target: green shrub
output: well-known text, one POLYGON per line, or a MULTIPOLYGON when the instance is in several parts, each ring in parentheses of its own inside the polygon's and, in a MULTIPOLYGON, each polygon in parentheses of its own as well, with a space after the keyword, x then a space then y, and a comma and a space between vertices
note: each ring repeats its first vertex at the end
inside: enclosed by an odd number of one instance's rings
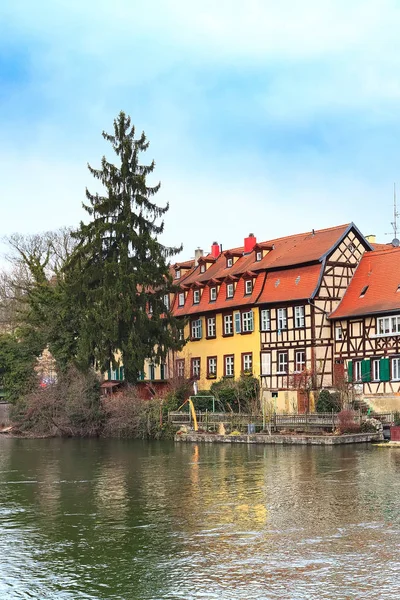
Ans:
POLYGON ((319 394, 316 406, 316 410, 318 413, 333 412, 339 412, 340 408, 340 394, 334 392, 332 393, 328 391, 330 390, 322 389, 319 394))

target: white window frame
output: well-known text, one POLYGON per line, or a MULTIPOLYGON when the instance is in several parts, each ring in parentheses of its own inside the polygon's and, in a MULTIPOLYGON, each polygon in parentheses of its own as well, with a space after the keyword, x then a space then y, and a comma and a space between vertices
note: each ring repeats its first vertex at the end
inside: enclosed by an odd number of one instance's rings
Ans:
POLYGON ((176 361, 176 365, 177 377, 184 377, 185 375, 185 363, 184 359, 179 359, 176 361))
POLYGON ((178 279, 182 278, 181 277, 181 272, 179 268, 178 270, 176 270, 175 274, 175 278, 178 279))
POLYGON ((269 352, 262 352, 261 355, 261 375, 265 375, 266 376, 271 375, 271 353, 269 352))
POLYGON ((252 353, 245 353, 247 354, 243 354, 242 358, 243 366, 243 371, 246 372, 252 372, 253 364, 252 357, 252 353))
POLYGON ((231 268, 233 265, 233 259, 234 258, 230 257, 228 258, 227 258, 226 262, 226 266, 227 268, 231 268))
POLYGON ((400 315, 390 315, 383 317, 377 317, 377 336, 396 335, 400 335, 400 315))
POLYGON ((224 335, 232 335, 233 333, 233 315, 231 314, 227 314, 229 315, 224 315, 223 319, 224 327, 224 335))
POLYGON ((193 303, 195 304, 199 304, 200 302, 200 291, 198 290, 194 290, 193 295, 193 303))
POLYGON ((217 288, 215 287, 211 287, 210 290, 210 301, 216 301, 217 297, 217 288))
POLYGON ((234 355, 229 355, 224 357, 225 367, 224 372, 225 376, 229 377, 233 377, 234 375, 234 355))
POLYGON ((239 312, 235 312, 234 315, 234 330, 235 334, 240 334, 242 330, 241 323, 241 313, 239 312))
POLYGON ((287 309, 285 308, 281 308, 277 309, 277 322, 278 330, 286 330, 287 328, 287 309))
POLYGON ((288 370, 288 352, 284 351, 286 352, 278 352, 277 355, 277 374, 287 374, 288 370))
POLYGON ((296 350, 295 353, 295 373, 300 373, 304 371, 306 367, 306 351, 304 350, 296 350), (304 360, 299 360, 298 356, 303 355, 304 360))
POLYGON ((201 264, 200 268, 200 272, 203 273, 205 273, 206 269, 206 265, 204 264, 205 263, 201 264))
POLYGON ((163 297, 163 301, 165 309, 168 310, 169 310, 170 307, 169 296, 170 295, 166 294, 163 297))
POLYGON ((245 295, 251 295, 253 290, 253 285, 252 280, 246 280, 245 283, 245 295))
POLYGON ((192 339, 201 339, 202 337, 202 320, 200 319, 196 319, 198 320, 193 320, 191 323, 191 334, 192 339))
POLYGON ((380 381, 380 359, 372 359, 372 381, 380 381))
POLYGON ((184 306, 185 302, 185 294, 184 292, 180 292, 178 295, 178 306, 180 307, 184 306))
POLYGON ((229 298, 233 298, 234 294, 234 284, 232 283, 228 283, 226 287, 226 297, 229 298))
POLYGON ((338 326, 335 326, 335 340, 338 341, 342 341, 343 339, 343 331, 341 326, 340 325, 336 325, 338 326))
POLYGON ((178 331, 178 340, 180 341, 184 341, 185 337, 184 339, 184 330, 183 328, 179 328, 178 331))
POLYGON ((216 318, 217 317, 213 316, 207 318, 207 337, 212 338, 216 337, 216 318))
POLYGON ((258 262, 262 260, 262 251, 257 251, 256 254, 256 261, 258 262))
POLYGON ((391 380, 394 381, 399 381, 400 379, 400 357, 395 357, 391 359, 391 380))
POLYGON ((207 372, 208 376, 216 376, 217 374, 217 357, 207 357, 207 372))
POLYGON ((197 358, 193 358, 191 364, 192 372, 191 374, 193 378, 200 378, 200 371, 201 359, 196 357, 197 358))
POLYGON ((360 360, 357 360, 353 361, 353 373, 354 381, 357 382, 362 382, 362 361, 360 360))
POLYGON ((253 332, 254 330, 254 318, 253 311, 251 310, 242 313, 242 332, 244 333, 249 332, 253 332))
POLYGON ((302 306, 295 306, 294 310, 295 322, 295 328, 304 328, 305 324, 305 312, 303 304, 302 306))
POLYGON ((261 331, 270 331, 271 327, 271 318, 270 309, 264 309, 262 310, 261 311, 261 331))

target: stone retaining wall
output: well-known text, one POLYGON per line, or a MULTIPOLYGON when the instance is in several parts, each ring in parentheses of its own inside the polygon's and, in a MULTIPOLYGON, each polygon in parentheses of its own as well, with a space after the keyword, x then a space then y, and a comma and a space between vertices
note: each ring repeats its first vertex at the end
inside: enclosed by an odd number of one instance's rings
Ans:
POLYGON ((184 433, 175 435, 175 441, 179 442, 204 443, 234 443, 278 445, 335 445, 357 443, 361 443, 384 440, 381 433, 374 433, 350 434, 334 436, 289 435, 273 435, 269 436, 264 434, 240 435, 230 436, 232 435, 222 435, 187 433, 184 433))
POLYGON ((0 402, 0 428, 3 424, 4 425, 6 426, 10 424, 9 415, 10 404, 0 402))

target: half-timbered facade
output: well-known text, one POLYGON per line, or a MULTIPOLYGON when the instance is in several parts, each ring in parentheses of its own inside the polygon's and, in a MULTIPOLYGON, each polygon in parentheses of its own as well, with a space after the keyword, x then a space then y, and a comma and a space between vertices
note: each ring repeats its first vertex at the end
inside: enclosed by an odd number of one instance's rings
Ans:
POLYGON ((346 376, 349 381, 354 383, 356 391, 374 408, 382 410, 400 409, 400 249, 386 245, 386 249, 369 252, 364 255, 340 304, 330 316, 332 327, 335 366, 338 376, 346 376))
POLYGON ((332 387, 334 365, 333 360, 331 324, 327 317, 340 301, 365 250, 371 250, 371 246, 354 225, 345 226, 312 232, 298 237, 291 253, 271 263, 267 273, 263 290, 257 302, 259 306, 261 361, 261 379, 265 397, 272 402, 276 410, 303 411, 308 409, 306 388, 332 387))

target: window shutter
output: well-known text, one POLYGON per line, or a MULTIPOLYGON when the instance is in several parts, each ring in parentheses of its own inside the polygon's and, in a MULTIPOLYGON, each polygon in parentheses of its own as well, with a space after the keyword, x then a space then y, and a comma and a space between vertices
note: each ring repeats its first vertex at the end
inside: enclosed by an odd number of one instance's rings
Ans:
POLYGON ((108 380, 111 381, 111 369, 108 369, 108 380))
POLYGON ((250 312, 251 316, 250 325, 250 331, 253 331, 254 329, 254 314, 252 309, 250 312))
POLYGON ((235 333, 241 333, 241 314, 238 312, 236 312, 235 315, 235 333))
POLYGON ((120 368, 120 381, 123 381, 124 379, 124 368, 122 365, 120 368))
POLYGON ((201 339, 203 335, 202 332, 202 319, 199 319, 199 338, 201 339))
POLYGON ((389 359, 387 358, 381 358, 380 361, 380 380, 383 381, 389 381, 390 379, 390 370, 389 359))
POLYGON ((361 364, 362 381, 365 382, 370 382, 371 380, 370 361, 370 359, 364 359, 361 364))
POLYGON ((264 375, 270 375, 271 371, 271 355, 268 353, 262 353, 261 356, 261 374, 264 375))
POLYGON ((347 364, 348 381, 351 382, 353 381, 353 363, 350 359, 347 364))

